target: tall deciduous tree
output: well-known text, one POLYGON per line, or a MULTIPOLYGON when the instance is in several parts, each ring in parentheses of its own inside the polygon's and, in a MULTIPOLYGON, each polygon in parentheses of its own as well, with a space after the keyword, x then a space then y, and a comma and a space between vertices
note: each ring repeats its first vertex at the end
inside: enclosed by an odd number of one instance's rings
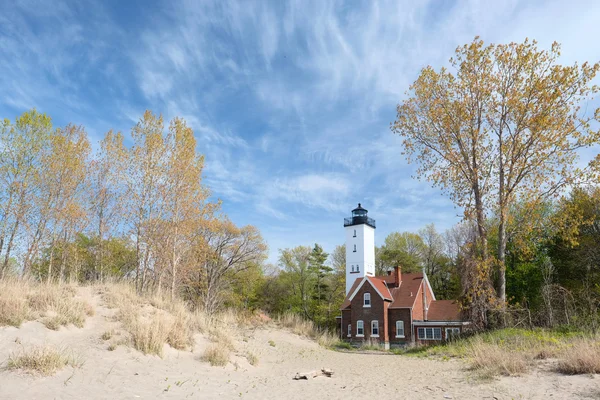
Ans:
MULTIPOLYGON (((74 234, 84 228, 86 221, 86 215, 83 208, 83 200, 82 195, 85 189, 86 165, 90 150, 90 144, 86 132, 82 126, 68 125, 64 128, 60 128, 50 135, 50 142, 48 147, 42 151, 41 161, 40 184, 34 198, 34 210, 28 224, 30 228, 28 238, 29 245, 25 257, 25 270, 29 267, 45 242, 49 243, 50 251, 53 252, 55 242, 60 239, 66 240, 73 239, 74 234)), ((52 278, 53 262, 49 262, 48 283, 52 278)), ((64 273, 64 258, 59 266, 64 273)), ((59 275, 59 279, 63 279, 63 275, 59 275)))
POLYGON ((136 244, 136 256, 137 260, 136 277, 136 286, 138 291, 142 291, 145 285, 147 272, 152 261, 151 256, 153 251, 151 238, 155 236, 160 224, 157 224, 162 208, 161 197, 166 185, 164 177, 165 159, 166 150, 163 133, 164 127, 163 117, 154 115, 151 111, 146 111, 141 119, 132 130, 133 146, 129 152, 126 172, 129 209, 128 218, 136 244))
POLYGON ((94 279, 103 280, 105 267, 105 246, 108 233, 114 234, 124 212, 123 205, 126 197, 125 184, 124 186, 127 151, 124 145, 124 137, 120 132, 114 133, 111 129, 100 143, 100 150, 90 163, 88 177, 89 181, 89 209, 92 235, 98 238, 94 241, 98 247, 95 252, 94 265, 95 274, 94 279))
POLYGON ((0 128, 0 279, 8 267, 14 249, 32 211, 34 194, 39 187, 43 149, 48 148, 52 127, 51 117, 33 110, 24 113, 16 119, 14 125, 8 120, 4 120, 0 128))
POLYGON ((196 142, 192 129, 187 126, 184 120, 176 118, 170 124, 166 144, 168 156, 166 163, 166 185, 164 191, 164 209, 166 221, 166 235, 165 248, 169 251, 168 263, 171 276, 170 290, 171 298, 174 298, 178 273, 181 265, 193 247, 194 237, 199 231, 199 226, 210 218, 219 204, 207 204, 209 191, 201 185, 201 175, 205 158, 196 152, 196 142))
POLYGON ((497 233, 498 297, 503 303, 506 299, 505 255, 507 242, 506 227, 511 217, 511 206, 520 198, 532 204, 585 177, 587 171, 577 168, 578 149, 598 143, 600 134, 590 126, 593 117, 582 112, 581 107, 599 88, 590 84, 600 66, 587 64, 563 66, 557 63, 561 48, 555 43, 549 51, 538 50, 536 41, 485 46, 477 37, 472 43, 456 49, 456 57, 450 60, 452 71, 442 68, 439 72, 430 67, 425 67, 410 89, 409 97, 397 106, 397 118, 390 128, 404 139, 404 154, 419 164, 418 175, 445 189, 458 206, 464 207, 466 217, 476 222, 478 231, 478 254, 486 263, 488 233, 485 215, 498 214, 497 233))

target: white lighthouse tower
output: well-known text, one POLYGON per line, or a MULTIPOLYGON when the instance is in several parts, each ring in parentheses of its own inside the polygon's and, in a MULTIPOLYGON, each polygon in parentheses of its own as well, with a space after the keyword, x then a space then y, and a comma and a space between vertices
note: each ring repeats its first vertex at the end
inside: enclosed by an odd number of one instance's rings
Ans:
POLYGON ((344 219, 344 224, 346 236, 346 295, 348 293, 357 278, 361 278, 365 276, 375 276, 375 250, 374 237, 376 225, 375 220, 367 216, 368 211, 362 207, 360 203, 356 209, 352 210, 352 217, 344 219))

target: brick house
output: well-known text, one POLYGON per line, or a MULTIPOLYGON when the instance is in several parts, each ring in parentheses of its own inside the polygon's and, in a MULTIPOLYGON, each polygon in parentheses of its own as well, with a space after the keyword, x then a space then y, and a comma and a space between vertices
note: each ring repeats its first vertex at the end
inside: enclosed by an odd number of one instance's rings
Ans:
POLYGON ((367 212, 360 204, 353 212, 352 217, 344 220, 346 231, 346 297, 341 307, 341 314, 338 318, 342 339, 357 344, 365 342, 381 344, 386 348, 413 343, 425 344, 442 341, 460 333, 469 323, 461 319, 458 304, 452 300, 437 300, 426 275, 422 273, 402 273, 400 267, 396 267, 385 276, 374 276, 374 240, 375 220, 367 216, 367 212))

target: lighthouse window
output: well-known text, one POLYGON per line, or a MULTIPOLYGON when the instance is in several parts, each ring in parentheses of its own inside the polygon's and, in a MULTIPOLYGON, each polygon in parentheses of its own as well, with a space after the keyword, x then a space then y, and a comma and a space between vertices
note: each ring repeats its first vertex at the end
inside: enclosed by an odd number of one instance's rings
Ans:
POLYGON ((354 244, 353 252, 354 252, 358 251, 356 249, 356 244, 354 244))
POLYGON ((353 237, 356 237, 357 236, 356 231, 357 230, 354 230, 354 234, 353 237))
POLYGON ((352 265, 351 268, 351 272, 354 272, 354 265, 352 265))

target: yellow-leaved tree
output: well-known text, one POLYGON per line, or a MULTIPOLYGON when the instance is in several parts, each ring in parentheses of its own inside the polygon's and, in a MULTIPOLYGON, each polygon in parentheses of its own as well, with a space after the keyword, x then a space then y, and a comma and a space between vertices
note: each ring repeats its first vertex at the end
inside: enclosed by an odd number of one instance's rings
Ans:
MULTIPOLYGON (((559 64, 560 46, 555 42, 549 50, 539 50, 535 41, 485 46, 482 40, 476 37, 473 42, 458 48, 449 69, 443 68, 437 71, 429 66, 423 69, 418 78, 411 86, 406 99, 397 106, 397 118, 391 125, 392 131, 403 138, 404 153, 410 162, 418 163, 417 176, 426 179, 447 192, 455 203, 464 209, 466 219, 475 221, 477 229, 477 256, 488 271, 491 262, 496 266, 498 279, 496 293, 502 305, 506 300, 505 256, 507 241, 507 225, 511 222, 513 206, 517 201, 534 206, 568 186, 583 181, 590 170, 578 167, 579 149, 600 143, 600 134, 590 124, 600 113, 587 110, 586 104, 599 90, 591 83, 600 66, 586 63, 564 66, 559 64), (497 225, 495 259, 489 260, 487 225, 491 216, 497 225)), ((491 271, 483 279, 491 279, 491 271)))

